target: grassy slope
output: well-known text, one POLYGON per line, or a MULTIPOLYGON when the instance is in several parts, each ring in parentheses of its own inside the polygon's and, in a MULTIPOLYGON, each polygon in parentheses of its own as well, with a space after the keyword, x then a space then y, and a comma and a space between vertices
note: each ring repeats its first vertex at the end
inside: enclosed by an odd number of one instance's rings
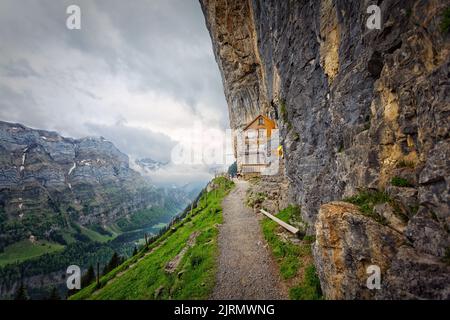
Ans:
POLYGON ((213 181, 219 186, 218 191, 212 191, 202 198, 198 207, 184 219, 148 247, 142 250, 136 255, 114 270, 101 278, 100 283, 100 289, 97 290, 95 282, 75 295, 70 299, 183 299, 206 299, 213 290, 217 266, 217 256, 218 252, 217 239, 218 232, 217 225, 222 222, 221 201, 233 186, 232 182, 223 178, 218 178, 213 181), (184 248, 189 237, 194 232, 201 232, 196 240, 195 245, 188 249, 176 271, 170 274, 164 271, 165 265, 170 261, 184 248))
POLYGON ((54 252, 62 250, 64 246, 46 241, 38 241, 34 244, 27 240, 23 240, 13 244, 5 248, 4 252, 0 254, 0 267, 11 263, 20 262, 43 255, 43 254, 48 253, 54 252))
POLYGON ((166 226, 166 223, 158 223, 158 224, 151 226, 154 228, 160 228, 158 229, 163 228, 166 226))
MULTIPOLYGON (((320 283, 317 277, 314 266, 312 262, 311 243, 313 239, 306 236, 299 244, 291 242, 289 239, 281 238, 278 233, 285 231, 275 222, 269 218, 265 218, 261 221, 264 236, 270 247, 273 255, 277 261, 282 278, 286 281, 289 288, 289 295, 291 299, 304 300, 312 300, 321 299, 320 283)), ((290 206, 277 214, 278 218, 288 223, 291 219, 300 218, 300 212, 298 207, 290 206)))
POLYGON ((114 235, 110 236, 101 234, 91 229, 81 226, 80 225, 81 233, 85 235, 93 241, 104 243, 115 238, 115 236, 114 235))

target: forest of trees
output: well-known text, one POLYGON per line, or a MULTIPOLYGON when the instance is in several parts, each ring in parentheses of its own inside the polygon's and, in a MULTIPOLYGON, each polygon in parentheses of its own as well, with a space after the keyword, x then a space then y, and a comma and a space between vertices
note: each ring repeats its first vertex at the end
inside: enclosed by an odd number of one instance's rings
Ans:
MULTIPOLYGON (((142 229, 124 233, 114 239, 104 243, 95 242, 88 239, 84 239, 67 245, 63 251, 43 255, 39 257, 19 263, 10 264, 0 268, 0 273, 1 285, 7 288, 11 288, 16 283, 21 283, 13 297, 15 299, 29 299, 28 290, 21 281, 26 278, 33 276, 47 274, 54 272, 65 271, 67 266, 75 264, 86 270, 82 277, 82 287, 86 286, 93 282, 97 278, 95 267, 99 262, 101 268, 102 274, 106 274, 122 263, 128 256, 136 254, 139 248, 131 244, 137 239, 142 238, 144 231, 142 229)), ((159 230, 156 235, 147 237, 147 246, 168 230, 173 225, 185 217, 190 211, 192 207, 196 207, 205 190, 202 190, 195 200, 189 205, 178 215, 168 220, 167 225, 159 230)), ((47 295, 47 299, 59 299, 60 295, 56 288, 51 288, 47 295)), ((142 218, 149 218, 145 213, 132 223, 139 223, 142 218)))

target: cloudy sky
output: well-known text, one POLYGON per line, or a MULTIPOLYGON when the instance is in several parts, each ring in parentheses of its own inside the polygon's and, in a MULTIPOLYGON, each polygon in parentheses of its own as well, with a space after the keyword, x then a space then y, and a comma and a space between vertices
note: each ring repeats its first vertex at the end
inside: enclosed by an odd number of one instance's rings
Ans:
MULTIPOLYGON (((0 120, 21 123, 34 128, 53 130, 69 137, 102 136, 113 142, 133 159, 148 157, 162 161, 170 160, 172 150, 177 144, 186 145, 193 141, 201 145, 210 146, 216 142, 209 139, 196 139, 191 137, 190 132, 204 128, 221 133, 228 125, 228 115, 220 75, 214 57, 209 36, 198 0, 69 0, 0 0, 0 120), (67 7, 74 4, 81 8, 81 30, 70 30, 66 28, 67 7)), ((205 167, 184 168, 172 166, 174 175, 183 173, 178 179, 207 179, 205 167)))

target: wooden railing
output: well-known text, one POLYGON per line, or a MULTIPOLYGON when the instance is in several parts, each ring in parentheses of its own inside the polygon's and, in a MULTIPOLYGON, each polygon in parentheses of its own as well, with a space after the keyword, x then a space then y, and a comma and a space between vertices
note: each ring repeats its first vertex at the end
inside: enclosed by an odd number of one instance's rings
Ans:
POLYGON ((253 164, 251 165, 242 165, 241 169, 241 173, 260 173, 269 165, 265 164, 253 164))
POLYGON ((263 209, 260 209, 260 212, 269 218, 276 222, 284 228, 294 234, 297 234, 299 231, 300 230, 290 225, 276 217, 272 215, 263 209))

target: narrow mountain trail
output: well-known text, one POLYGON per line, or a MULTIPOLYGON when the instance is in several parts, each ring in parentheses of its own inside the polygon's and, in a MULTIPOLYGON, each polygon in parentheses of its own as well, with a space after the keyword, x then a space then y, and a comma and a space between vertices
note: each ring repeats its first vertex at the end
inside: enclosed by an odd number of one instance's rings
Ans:
POLYGON ((242 181, 235 181, 236 187, 222 202, 224 223, 220 226, 218 239, 219 249, 219 262, 216 286, 210 298, 215 299, 287 299, 288 296, 275 265, 270 255, 269 249, 263 237, 259 221, 260 217, 244 204, 248 182, 242 181))

